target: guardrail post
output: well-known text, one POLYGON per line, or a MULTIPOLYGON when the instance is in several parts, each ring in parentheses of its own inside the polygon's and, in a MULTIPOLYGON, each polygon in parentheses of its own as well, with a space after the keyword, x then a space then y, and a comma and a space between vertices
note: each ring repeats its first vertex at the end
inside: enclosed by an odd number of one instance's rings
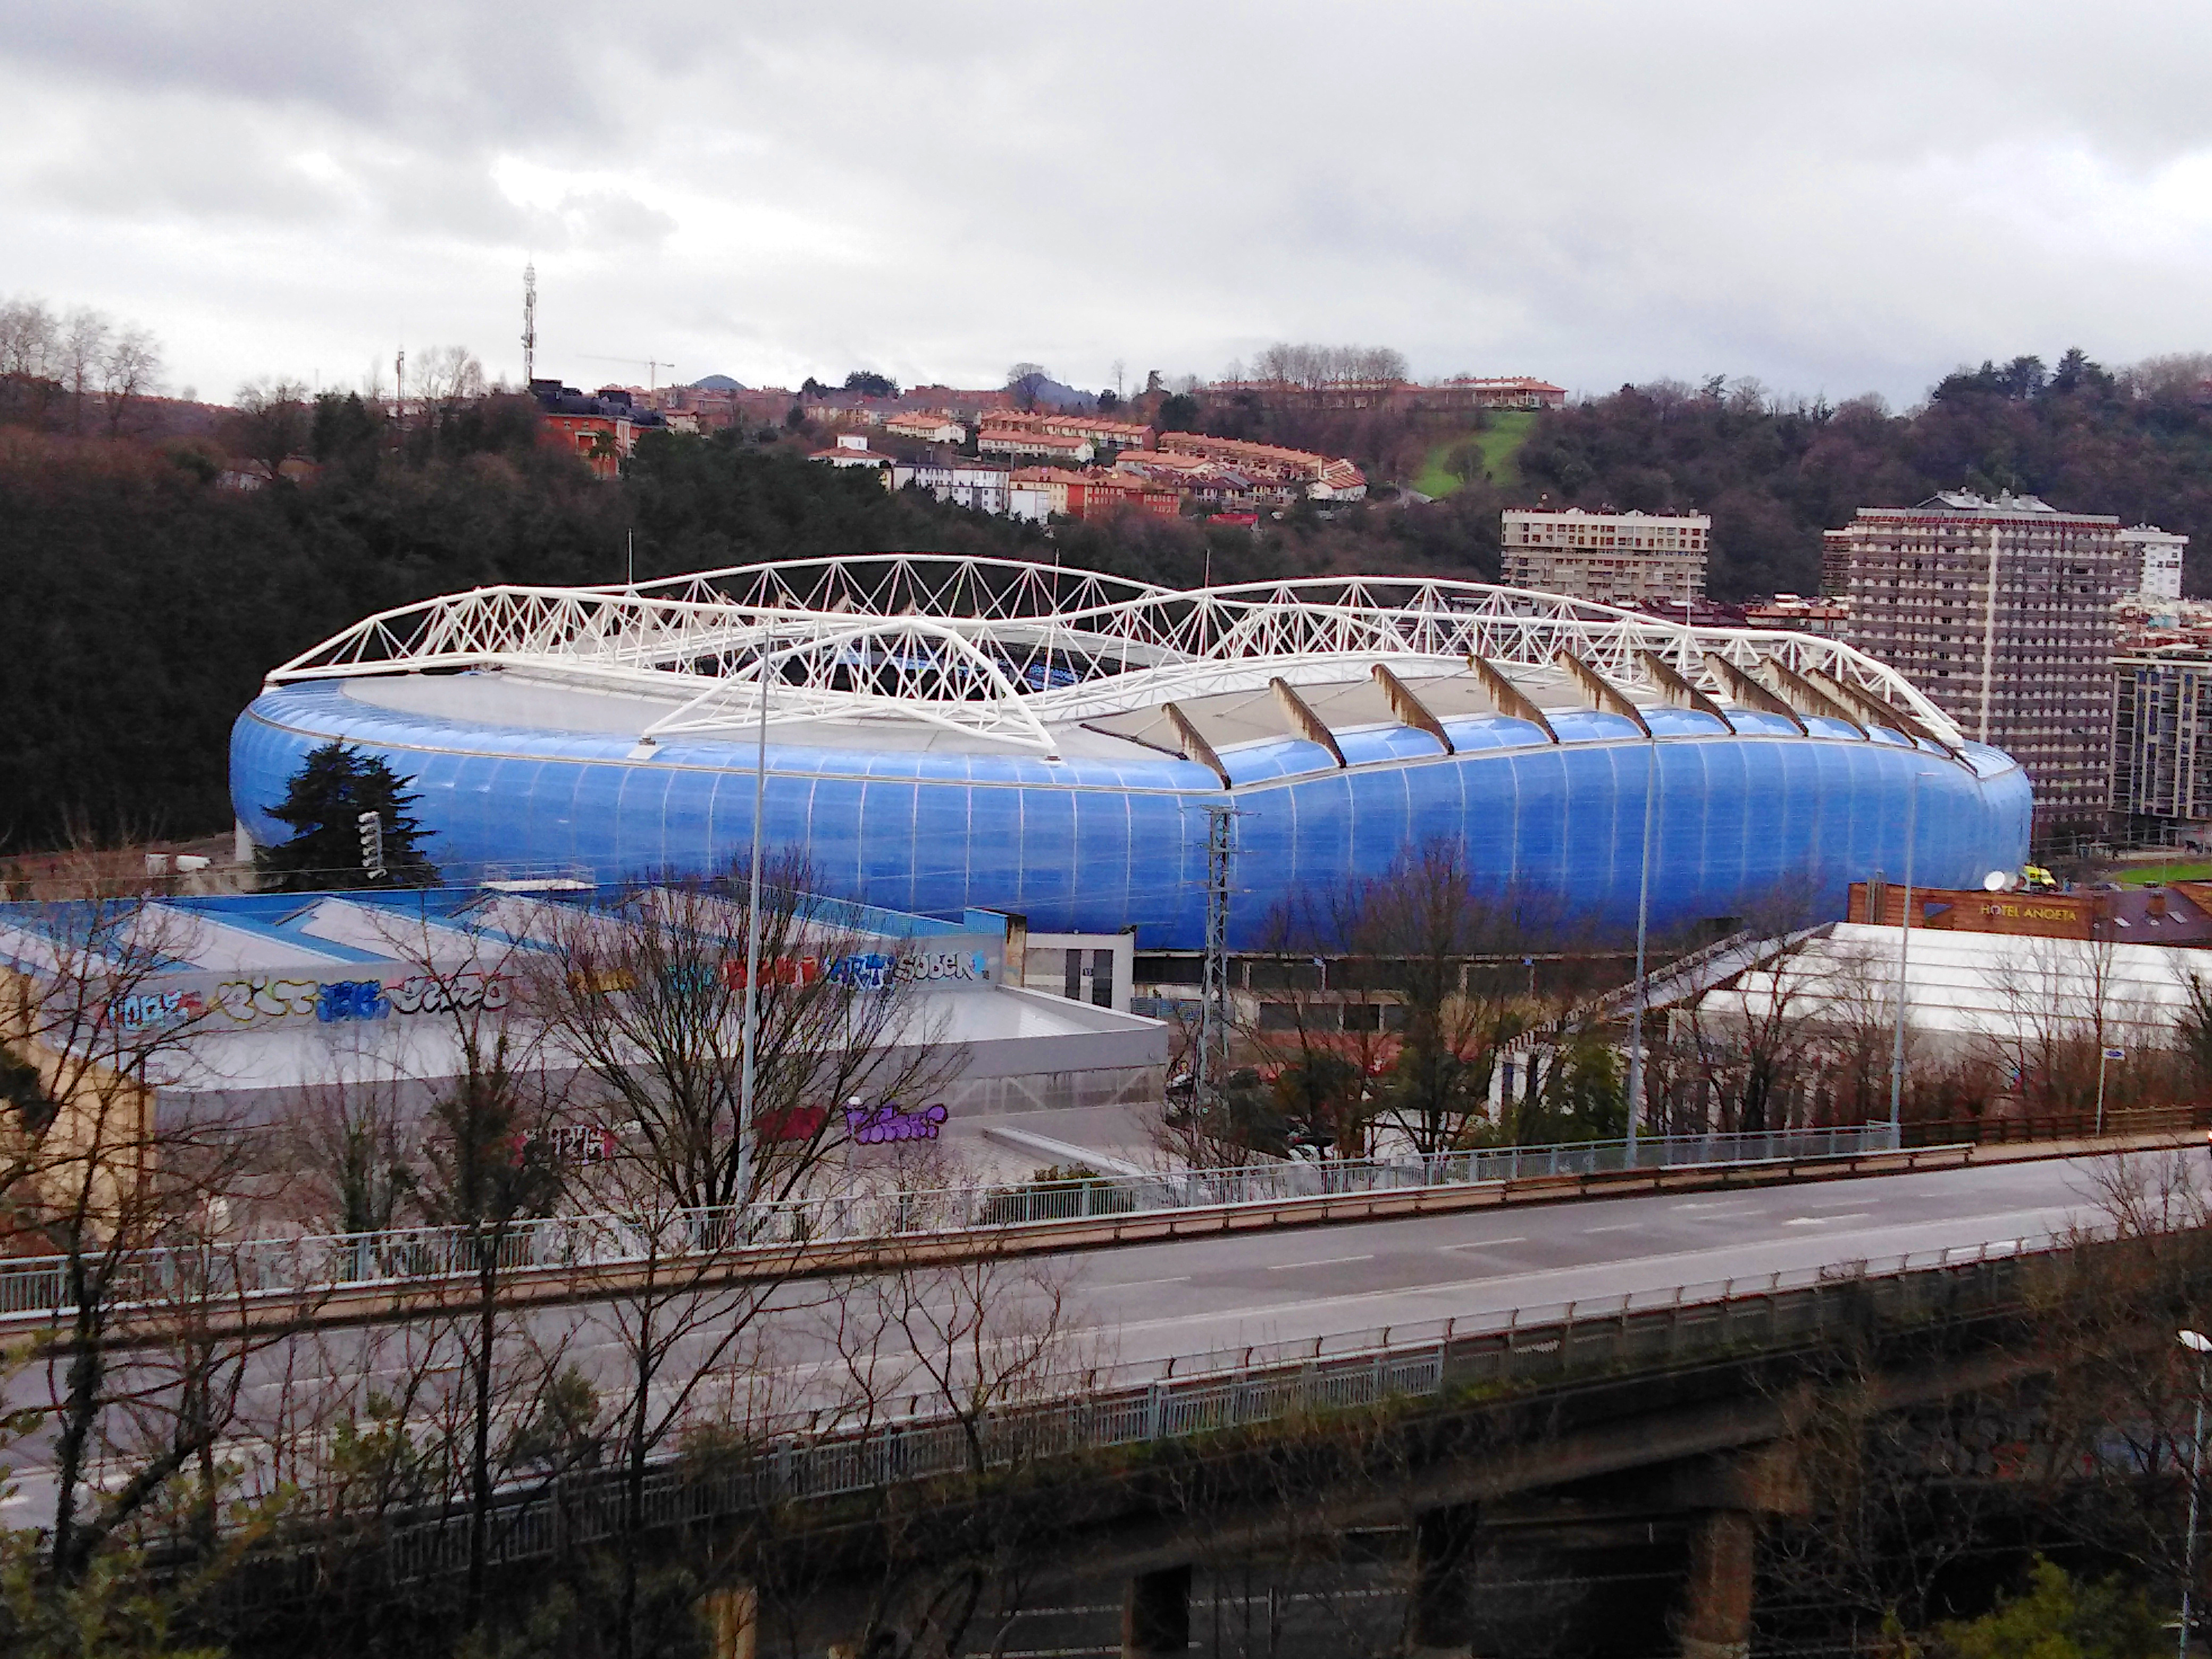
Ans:
POLYGON ((1155 1382, 1148 1386, 1146 1404, 1146 1437, 1149 1441, 1162 1438, 1164 1431, 1164 1385, 1159 1382, 1155 1382))

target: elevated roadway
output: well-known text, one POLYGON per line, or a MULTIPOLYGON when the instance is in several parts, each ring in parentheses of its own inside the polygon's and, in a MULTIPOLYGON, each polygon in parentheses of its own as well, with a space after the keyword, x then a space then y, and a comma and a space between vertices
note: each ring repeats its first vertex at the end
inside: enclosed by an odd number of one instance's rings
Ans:
MULTIPOLYGON (((1925 1252, 2033 1249, 2103 1217, 2114 1158, 2055 1158, 1773 1186, 1588 1198, 1581 1202, 1476 1210, 1042 1253, 1025 1257, 987 1287, 994 1329, 1017 1332, 1058 1299, 1065 1352, 1080 1366, 1200 1368, 1236 1363, 1237 1350, 1446 1321, 1501 1324, 1514 1310, 1614 1304, 1621 1296, 1692 1287, 1753 1289, 1772 1276, 1925 1252)), ((303 1389, 395 1391, 458 1315, 453 1310, 410 1321, 315 1331, 265 1350, 251 1361, 241 1398, 243 1425, 299 1420, 303 1389)), ((778 1287, 757 1335, 732 1352, 729 1367, 773 1378, 774 1404, 784 1411, 834 1407, 852 1385, 836 1326, 843 1313, 849 1352, 855 1322, 834 1280, 800 1280, 778 1287)), ((612 1401, 624 1385, 629 1352, 618 1301, 530 1306, 506 1316, 516 1349, 574 1366, 612 1401)), ((29 1521, 50 1504, 42 1436, 0 1454, 20 1487, 3 1511, 10 1521, 29 1521)), ((46 1405, 61 1371, 29 1364, 6 1378, 1 1401, 9 1410, 46 1405)), ((914 1321, 872 1334, 880 1376, 895 1376, 931 1325, 914 1321)), ((721 1335, 712 1319, 669 1355, 663 1374, 675 1378, 698 1366, 721 1335)), ((940 1285, 925 1294, 939 1330, 958 1322, 957 1292, 940 1285)), ((246 1463, 256 1463, 248 1429, 228 1449, 246 1463)), ((458 1381, 450 1352, 432 1366, 458 1381)), ((161 1362, 141 1360, 151 1381, 161 1362)))

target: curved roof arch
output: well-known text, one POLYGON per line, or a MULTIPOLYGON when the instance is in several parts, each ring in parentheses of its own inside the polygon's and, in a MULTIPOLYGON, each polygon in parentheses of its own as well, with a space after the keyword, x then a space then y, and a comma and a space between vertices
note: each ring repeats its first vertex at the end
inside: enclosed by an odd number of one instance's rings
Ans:
POLYGON ((1687 681, 1714 673, 1712 659, 1753 673, 1767 665, 1874 696, 1953 744, 1963 740, 1951 720, 1902 675, 1838 641, 1801 633, 1686 626, 1599 603, 1487 583, 1390 575, 1324 576, 1178 590, 1074 568, 939 555, 883 554, 737 566, 630 587, 495 586, 441 597, 370 616, 270 672, 266 683, 491 669, 524 670, 601 689, 649 693, 682 712, 647 726, 689 732, 738 728, 759 720, 764 686, 769 721, 906 720, 1052 753, 1050 727, 1194 696, 1262 688, 1280 677, 1310 684, 1365 678, 1377 664, 1430 672, 1479 661, 1547 685, 1563 652, 1638 702, 1667 702, 1671 693, 1652 657, 1687 681))

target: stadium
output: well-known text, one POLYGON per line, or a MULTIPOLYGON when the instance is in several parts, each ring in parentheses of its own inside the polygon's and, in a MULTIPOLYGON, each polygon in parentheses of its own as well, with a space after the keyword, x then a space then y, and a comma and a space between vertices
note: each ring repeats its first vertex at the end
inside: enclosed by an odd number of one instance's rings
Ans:
POLYGON ((726 868, 752 844, 757 798, 765 847, 802 850, 817 890, 887 908, 954 919, 971 907, 1018 912, 1037 931, 1134 934, 1146 950, 1198 950, 1205 940, 1209 830, 1230 838, 1230 944, 1251 948, 1286 897, 1387 871, 1401 854, 1443 838, 1495 889, 1543 897, 1597 930, 1632 930, 1645 874, 1655 927, 1741 915, 1780 890, 1826 918, 1843 915, 1848 881, 1905 871, 1908 821, 1917 883, 1969 887, 2027 856, 2031 788, 2012 757, 1971 741, 1899 674, 1838 641, 1803 634, 1691 628, 1596 604, 1486 584, 1343 576, 1183 591, 1037 564, 911 554, 748 566, 632 587, 476 589, 374 616, 273 671, 233 731, 231 788, 242 836, 264 846, 289 834, 270 814, 310 750, 337 738, 383 757, 418 791, 429 852, 449 878, 553 869, 602 878, 726 868))

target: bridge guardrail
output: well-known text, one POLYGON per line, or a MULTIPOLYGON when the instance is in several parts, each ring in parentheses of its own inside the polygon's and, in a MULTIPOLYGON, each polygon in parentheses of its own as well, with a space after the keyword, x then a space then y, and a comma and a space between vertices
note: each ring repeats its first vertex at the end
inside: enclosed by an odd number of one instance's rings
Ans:
MULTIPOLYGON (((1483 1382, 1543 1382, 1638 1361, 1661 1366, 1752 1348, 1804 1344, 1869 1315, 1884 1322, 1998 1313, 2019 1307, 2018 1265, 2022 1256, 2065 1247, 2047 1236, 1851 1264, 1850 1270, 1810 1269, 1528 1308, 1474 1320, 1450 1319, 1242 1349, 1054 1379, 1062 1395, 1001 1411, 981 1426, 986 1468, 1267 1425, 1314 1411, 1352 1409, 1433 1396, 1483 1382)), ((668 1459, 647 1475, 641 1524, 649 1529, 714 1519, 778 1503, 843 1497, 893 1484, 975 1473, 974 1440, 955 1416, 921 1414, 860 1428, 787 1419, 746 1462, 701 1473, 668 1459)), ((495 1561, 520 1562, 617 1536, 628 1522, 623 1480, 604 1474, 560 1479, 498 1507, 492 1530, 495 1561)), ((399 1527, 383 1540, 387 1570, 400 1578, 432 1576, 466 1565, 468 1517, 455 1513, 399 1527)))
MULTIPOLYGON (((652 1218, 604 1213, 532 1219, 495 1228, 447 1227, 258 1240, 209 1249, 157 1249, 132 1252, 108 1267, 111 1307, 154 1306, 189 1297, 249 1300, 336 1290, 464 1280, 491 1267, 503 1273, 538 1268, 607 1267, 760 1247, 787 1250, 796 1246, 998 1231, 1056 1221, 1076 1221, 1331 1196, 1486 1184, 1525 1178, 1850 1158, 1895 1149, 1896 1135, 1884 1121, 1855 1127, 1791 1130, 1758 1134, 1640 1137, 1633 1155, 1626 1139, 1477 1150, 1402 1159, 1297 1161, 1139 1176, 837 1194, 733 1209, 673 1212, 652 1218)), ((0 1258, 0 1318, 73 1312, 67 1257, 0 1258)))

